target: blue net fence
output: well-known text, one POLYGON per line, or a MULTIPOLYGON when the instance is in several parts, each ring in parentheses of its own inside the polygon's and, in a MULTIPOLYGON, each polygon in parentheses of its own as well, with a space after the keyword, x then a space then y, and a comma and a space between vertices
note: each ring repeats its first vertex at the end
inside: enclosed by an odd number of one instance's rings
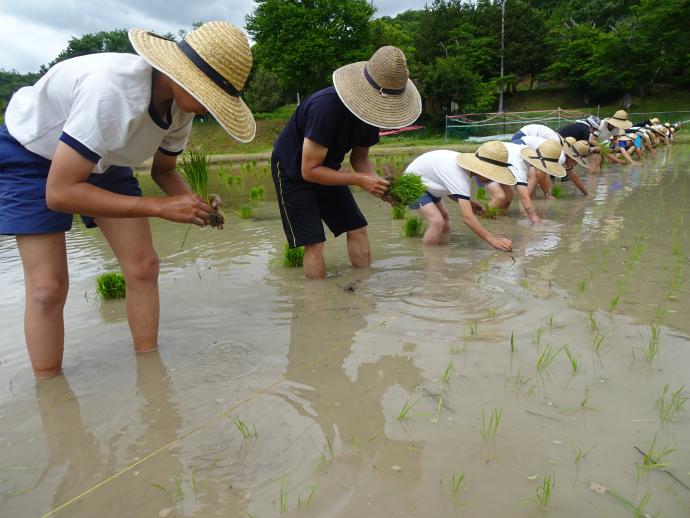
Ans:
MULTIPOLYGON (((564 109, 558 108, 554 110, 493 113, 483 113, 452 115, 447 115, 445 121, 445 138, 446 142, 453 140, 466 140, 479 142, 494 139, 508 139, 523 126, 530 124, 542 124, 557 129, 576 120, 584 118, 590 115, 607 116, 612 114, 599 115, 598 109, 564 109)), ((658 117, 662 124, 667 121, 672 123, 680 121, 686 123, 690 120, 690 111, 668 111, 666 112, 628 112, 629 120, 635 123, 654 117, 658 117)))

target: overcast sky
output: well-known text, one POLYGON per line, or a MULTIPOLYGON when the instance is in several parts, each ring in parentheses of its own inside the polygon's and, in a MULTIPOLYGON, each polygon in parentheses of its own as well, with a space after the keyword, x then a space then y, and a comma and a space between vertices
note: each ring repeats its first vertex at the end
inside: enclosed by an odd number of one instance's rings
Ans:
MULTIPOLYGON (((171 32, 176 33, 179 28, 190 28, 192 22, 222 19, 243 27, 245 16, 253 11, 254 4, 252 0, 23 0, 0 0, 0 25, 3 29, 0 35, 0 68, 7 70, 16 70, 23 73, 37 71, 40 65, 49 63, 64 48, 71 37, 105 30, 138 27, 162 33, 171 32)), ((378 10, 377 16, 394 15, 408 9, 421 9, 427 0, 373 0, 378 10)))

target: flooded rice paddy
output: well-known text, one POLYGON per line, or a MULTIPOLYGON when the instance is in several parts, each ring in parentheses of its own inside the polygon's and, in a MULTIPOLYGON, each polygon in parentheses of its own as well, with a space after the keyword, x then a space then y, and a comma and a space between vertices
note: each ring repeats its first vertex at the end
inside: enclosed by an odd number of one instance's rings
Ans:
MULTIPOLYGON (((224 231, 191 228, 153 220, 155 244, 162 259, 160 353, 133 355, 122 301, 100 303, 95 294, 94 276, 118 266, 100 233, 77 227, 68 235, 71 287, 65 314, 67 326, 63 377, 34 383, 22 339, 23 293, 21 265, 12 239, 0 237, 0 515, 5 516, 334 516, 482 516, 688 516, 690 512, 690 418, 685 400, 690 386, 689 209, 690 146, 676 146, 635 167, 608 167, 602 175, 588 177, 591 197, 575 196, 567 183, 565 200, 536 202, 545 222, 532 228, 513 205, 510 216, 485 223, 492 231, 513 237, 514 254, 493 252, 464 226, 453 207, 450 246, 425 250, 419 238, 404 238, 387 205, 363 193, 355 194, 369 220, 375 262, 368 271, 350 268, 343 238, 327 242, 328 280, 310 282, 280 263, 284 241, 270 178, 261 164, 244 172, 244 185, 223 179, 229 219, 224 231), (249 188, 264 184, 267 199, 254 202, 254 218, 240 220, 234 212, 247 203, 249 188)), ((141 178, 146 192, 157 192, 148 178, 141 178)))

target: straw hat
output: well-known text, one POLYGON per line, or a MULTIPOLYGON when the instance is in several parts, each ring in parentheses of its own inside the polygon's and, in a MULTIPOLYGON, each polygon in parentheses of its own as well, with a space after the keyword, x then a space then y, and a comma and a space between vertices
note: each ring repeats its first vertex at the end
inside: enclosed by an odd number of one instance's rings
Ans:
POLYGON ((555 177, 563 177, 567 174, 564 168, 559 162, 563 147, 558 142, 550 140, 546 140, 536 149, 526 147, 521 150, 521 155, 530 165, 555 177))
POLYGON ((409 78, 409 74, 404 53, 396 47, 385 46, 378 49, 367 62, 358 62, 343 66, 333 73, 333 82, 339 98, 354 115, 369 125, 384 129, 395 129, 410 125, 420 116, 422 108, 421 98, 415 86, 409 78))
POLYGON ((626 119, 628 119, 627 111, 623 110, 617 110, 613 116, 606 119, 607 123, 621 129, 627 129, 632 127, 632 123, 626 119))
POLYGON ((136 52, 152 66, 167 75, 204 106, 230 135, 242 143, 251 142, 255 136, 256 124, 249 109, 240 97, 252 65, 252 54, 246 35, 232 24, 222 21, 212 21, 204 24, 187 35, 180 43, 141 29, 130 29, 129 38, 136 52))
POLYGON ((566 137, 563 151, 577 163, 584 167, 588 167, 587 158, 591 151, 591 146, 587 141, 583 140, 577 141, 572 137, 566 137))
POLYGON ((509 154, 505 145, 499 141, 489 141, 480 146, 476 153, 459 153, 457 159, 458 165, 465 169, 480 175, 488 179, 504 185, 514 185, 518 182, 509 167, 512 165, 508 163, 509 154))
POLYGON ((651 145, 651 139, 648 133, 646 132, 640 132, 640 133, 644 140, 647 145, 651 145))
POLYGON ((659 118, 655 117, 653 118, 651 118, 650 121, 653 125, 659 124, 660 121, 659 118))

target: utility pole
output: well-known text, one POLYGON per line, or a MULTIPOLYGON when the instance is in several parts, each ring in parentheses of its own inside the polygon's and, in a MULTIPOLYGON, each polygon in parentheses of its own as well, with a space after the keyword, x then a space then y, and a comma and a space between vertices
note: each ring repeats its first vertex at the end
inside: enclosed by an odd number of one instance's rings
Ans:
POLYGON ((503 93, 504 87, 503 83, 504 71, 504 32, 505 26, 504 22, 505 14, 505 6, 506 0, 501 0, 501 45, 500 68, 500 84, 499 103, 499 107, 498 109, 499 113, 503 113, 503 93))

